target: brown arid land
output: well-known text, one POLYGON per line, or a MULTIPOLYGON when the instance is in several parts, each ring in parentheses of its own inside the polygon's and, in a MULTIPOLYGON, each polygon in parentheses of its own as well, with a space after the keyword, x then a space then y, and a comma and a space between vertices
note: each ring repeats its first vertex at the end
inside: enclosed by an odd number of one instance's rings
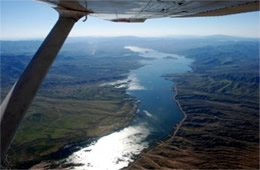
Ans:
POLYGON ((169 139, 163 141, 157 146, 140 155, 137 160, 128 167, 128 169, 229 169, 259 169, 259 47, 255 44, 248 44, 244 43, 227 46, 196 49, 188 51, 186 55, 195 59, 192 65, 193 72, 176 75, 167 75, 166 77, 175 82, 177 95, 175 98, 185 116, 169 139))

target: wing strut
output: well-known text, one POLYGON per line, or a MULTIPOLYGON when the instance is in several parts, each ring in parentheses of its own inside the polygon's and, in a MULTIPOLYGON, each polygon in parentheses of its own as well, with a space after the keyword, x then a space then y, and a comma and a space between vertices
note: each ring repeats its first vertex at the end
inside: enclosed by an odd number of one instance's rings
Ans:
POLYGON ((59 18, 55 25, 42 44, 18 80, 13 86, 6 97, 2 103, 0 107, 1 143, 1 149, 0 147, 1 157, 1 164, 3 163, 4 157, 13 138, 20 124, 38 89, 45 76, 68 35, 71 30, 73 26, 83 15, 79 15, 71 14, 67 11, 63 12, 59 11, 59 18))

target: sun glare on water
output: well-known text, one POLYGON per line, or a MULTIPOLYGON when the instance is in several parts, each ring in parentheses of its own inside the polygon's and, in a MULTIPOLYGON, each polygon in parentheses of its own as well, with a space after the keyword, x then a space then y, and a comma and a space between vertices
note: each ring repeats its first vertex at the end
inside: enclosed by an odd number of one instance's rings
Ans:
POLYGON ((112 170, 119 169, 127 166, 131 162, 133 161, 134 156, 140 154, 142 150, 148 147, 148 143, 145 141, 146 137, 150 134, 149 128, 146 128, 144 124, 138 124, 140 125, 132 126, 128 127, 104 137, 103 137, 95 142, 91 143, 88 147, 85 147, 74 153, 69 157, 67 158, 66 162, 68 163, 79 164, 83 166, 79 166, 73 167, 76 169, 86 169, 105 170, 103 169, 112 170))

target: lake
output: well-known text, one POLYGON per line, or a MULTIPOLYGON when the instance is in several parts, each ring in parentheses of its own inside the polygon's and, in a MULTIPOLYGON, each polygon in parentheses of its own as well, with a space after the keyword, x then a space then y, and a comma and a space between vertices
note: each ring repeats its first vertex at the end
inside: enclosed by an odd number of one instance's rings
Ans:
POLYGON ((127 92, 135 97, 140 103, 136 116, 130 125, 120 130, 91 142, 85 146, 81 146, 81 148, 73 153, 62 162, 66 165, 73 164, 73 169, 95 169, 99 170, 108 169, 114 170, 123 168, 128 166, 130 162, 133 162, 138 155, 146 148, 153 145, 163 139, 172 134, 177 123, 179 123, 183 117, 183 116, 176 103, 173 99, 175 93, 173 90, 174 83, 165 79, 162 75, 169 73, 180 73, 192 70, 190 67, 192 60, 179 55, 163 53, 152 49, 148 49, 131 46, 126 46, 125 48, 143 57, 148 58, 141 61, 144 66, 135 70, 130 71, 127 79, 109 83, 106 85, 115 85, 116 88, 127 88, 127 92))

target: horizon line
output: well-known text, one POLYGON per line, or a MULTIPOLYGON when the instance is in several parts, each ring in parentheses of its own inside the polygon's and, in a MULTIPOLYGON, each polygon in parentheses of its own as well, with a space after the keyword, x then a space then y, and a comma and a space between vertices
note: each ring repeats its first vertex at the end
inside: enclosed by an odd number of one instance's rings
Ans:
MULTIPOLYGON (((260 40, 260 34, 258 37, 244 36, 231 35, 221 34, 202 35, 192 35, 184 34, 182 35, 172 35, 154 36, 149 36, 131 35, 94 35, 74 36, 68 36, 67 39, 80 38, 116 38, 125 37, 142 38, 181 38, 196 38, 213 37, 218 37, 216 36, 222 37, 220 36, 224 37, 246 39, 256 39, 260 40)), ((12 39, 14 38, 6 39, 0 39, 0 41, 36 41, 43 40, 47 37, 37 37, 33 38, 22 38, 12 39)))

